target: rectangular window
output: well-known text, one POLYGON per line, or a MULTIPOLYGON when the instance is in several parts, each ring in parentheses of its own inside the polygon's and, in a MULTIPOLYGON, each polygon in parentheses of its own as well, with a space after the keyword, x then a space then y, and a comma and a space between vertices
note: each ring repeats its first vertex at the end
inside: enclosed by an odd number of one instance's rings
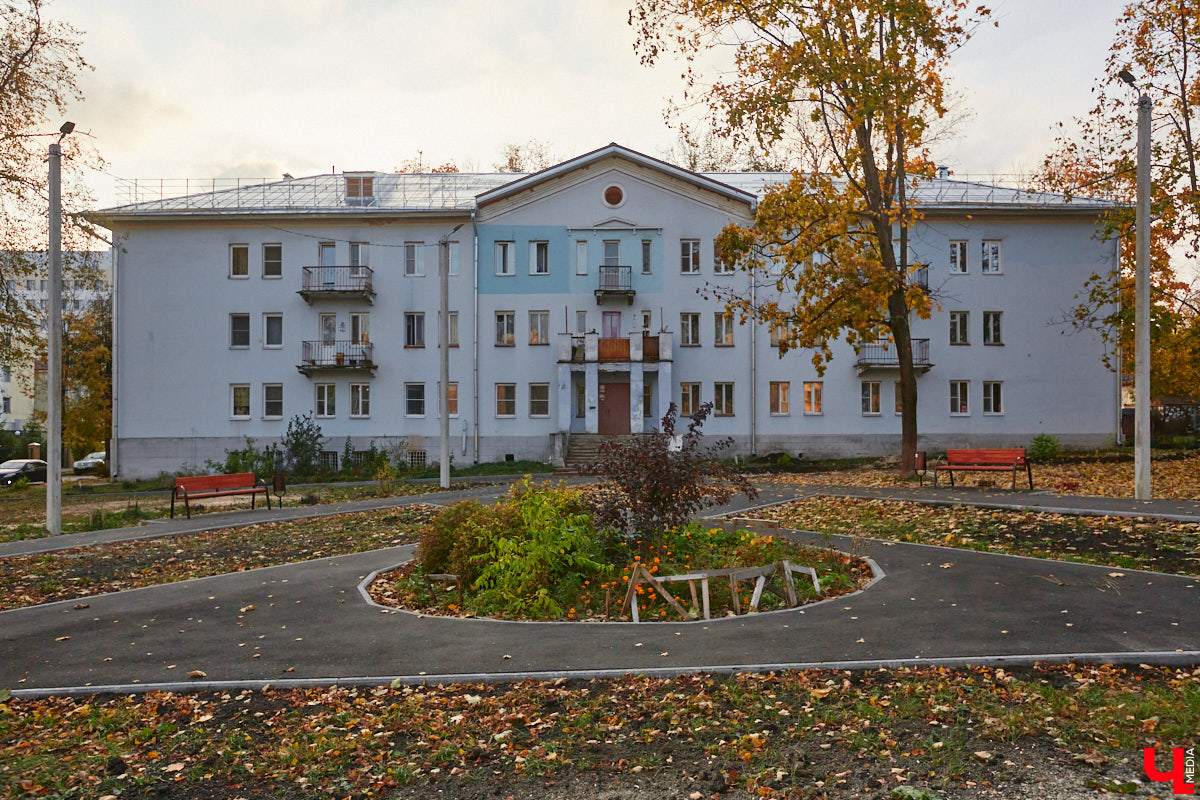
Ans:
POLYGON ((315 416, 318 418, 330 418, 334 417, 336 412, 335 401, 335 384, 329 383, 319 383, 315 385, 316 396, 315 403, 315 416))
POLYGON ((576 310, 576 334, 581 335, 585 334, 587 331, 587 312, 584 310, 576 310))
POLYGON ((949 255, 949 274, 967 274, 967 248, 968 244, 967 240, 951 240, 949 243, 950 250, 949 255))
POLYGON ((549 345, 548 329, 549 321, 549 311, 540 310, 538 311, 529 311, 529 345, 549 345))
POLYGON ((268 313, 263 315, 263 326, 264 348, 281 348, 283 345, 283 315, 278 313, 268 313))
POLYGON ((804 399, 804 414, 819 415, 823 413, 822 399, 823 389, 823 382, 819 381, 807 381, 803 383, 804 399))
POLYGON ((585 418, 586 412, 586 387, 584 383, 580 382, 575 385, 575 417, 581 419, 585 418))
POLYGON ((424 313, 404 313, 405 329, 405 347, 412 348, 422 348, 425 346, 424 327, 424 313))
POLYGON ((350 268, 351 266, 350 275, 354 277, 364 277, 366 274, 366 269, 369 265, 369 244, 361 242, 353 242, 349 244, 350 268))
POLYGON ((969 312, 963 311, 951 311, 949 315, 950 324, 949 341, 950 345, 965 345, 969 344, 968 334, 969 328, 969 312))
POLYGON ((651 419, 655 416, 653 402, 653 385, 647 381, 643 385, 643 419, 651 419))
POLYGON ((549 275, 550 270, 549 261, 549 244, 545 241, 535 241, 530 243, 530 275, 549 275))
POLYGON ((769 386, 770 398, 770 413, 773 415, 790 415, 790 382, 776 382, 772 381, 769 386))
POLYGON ((644 310, 640 312, 641 320, 641 326, 643 333, 649 333, 652 326, 652 312, 648 310, 644 310))
POLYGON ((373 199, 373 176, 346 176, 345 182, 347 205, 369 205, 373 199))
POLYGON ((985 311, 983 314, 983 341, 984 345, 1002 345, 1003 341, 1001 335, 1001 318, 1002 312, 996 311, 985 311))
POLYGON ((281 419, 283 416, 283 388, 282 384, 263 384, 263 417, 266 419, 281 419))
POLYGON ((369 343, 369 312, 354 312, 350 314, 350 338, 351 342, 365 344, 369 343))
POLYGON ((460 274, 459 249, 459 241, 450 241, 448 244, 448 274, 452 276, 460 274))
POLYGON ((880 414, 880 381, 863 381, 861 384, 861 413, 864 415, 876 415, 880 414))
POLYGON ((425 275, 423 262, 424 246, 422 242, 405 242, 403 247, 404 253, 404 275, 407 277, 419 277, 425 275))
POLYGON ((332 313, 321 313, 318 318, 319 324, 319 331, 321 338, 322 344, 332 344, 336 339, 336 314, 332 313))
POLYGON ((699 274, 700 270, 700 241, 696 239, 682 239, 680 243, 681 247, 681 274, 699 274))
POLYGON ((448 384, 447 399, 447 404, 448 416, 455 417, 458 415, 458 382, 451 382, 448 384))
POLYGON ((7 414, 7 413, 11 413, 11 398, 7 397, 0 398, 1 403, 0 406, 0 410, 7 414))
POLYGON ((998 415, 1003 413, 1002 390, 1002 382, 996 381, 983 381, 983 408, 982 410, 985 415, 998 415))
POLYGON ((700 339, 700 313, 681 313, 681 346, 698 346, 701 344, 700 339))
POLYGON ((713 246, 713 254, 714 274, 732 274, 734 270, 731 265, 727 264, 721 259, 718 244, 714 239, 713 246))
POLYGON ((516 414, 516 399, 515 384, 509 383, 496 383, 496 417, 514 417, 516 414))
POLYGON ((576 241, 576 275, 584 275, 588 274, 588 264, 587 241, 576 241))
POLYGON ((786 342, 789 337, 789 331, 786 323, 779 323, 771 325, 769 333, 769 341, 770 347, 779 347, 782 342, 786 342))
POLYGON ((982 245, 981 274, 1000 274, 1002 271, 1001 254, 1001 241, 997 240, 983 240, 982 245))
POLYGON ((603 248, 602 253, 602 264, 605 266, 620 266, 620 240, 605 240, 602 244, 603 248))
POLYGON ((902 385, 900 381, 896 381, 893 385, 894 389, 894 412, 897 416, 903 413, 903 406, 902 385))
POLYGON ((232 278, 249 278, 248 244, 235 244, 230 246, 230 259, 229 276, 232 278))
POLYGON ((495 247, 495 274, 505 276, 510 276, 515 275, 515 248, 513 242, 496 242, 495 247))
POLYGON ((249 419, 250 415, 250 384, 230 384, 231 410, 231 417, 234 419, 249 419))
POLYGON ((652 273, 652 240, 641 240, 641 273, 647 275, 652 273))
POLYGON ((350 418, 365 418, 370 416, 370 384, 362 383, 350 383, 350 418))
POLYGON ((714 316, 715 328, 714 327, 715 335, 714 345, 721 347, 733 346, 734 342, 733 335, 733 330, 734 318, 732 312, 716 312, 714 316))
POLYGON ((405 415, 408 417, 423 417, 425 414, 425 383, 405 383, 405 415))
POLYGON ((545 383, 530 383, 529 388, 530 393, 529 400, 529 413, 531 417, 548 417, 550 412, 549 409, 549 384, 545 383))
POLYGON ((950 394, 950 415, 969 415, 969 381, 959 380, 954 380, 949 382, 950 394))
POLYGON ((699 410, 701 402, 701 383, 680 383, 681 390, 680 417, 690 417, 696 414, 699 410))
POLYGON ((451 347, 459 347, 459 337, 458 326, 459 316, 457 311, 450 311, 448 318, 448 345, 451 347))
POLYGON ((515 342, 515 312, 508 311, 495 312, 495 346, 514 346, 515 342))
POLYGON ((718 382, 714 384, 714 416, 734 416, 734 384, 731 382, 718 382))
POLYGON ((282 277, 282 244, 263 244, 262 278, 278 278, 282 277))
POLYGON ((239 314, 229 314, 230 328, 230 335, 229 346, 232 348, 244 349, 249 347, 250 341, 250 329, 249 314, 239 314))

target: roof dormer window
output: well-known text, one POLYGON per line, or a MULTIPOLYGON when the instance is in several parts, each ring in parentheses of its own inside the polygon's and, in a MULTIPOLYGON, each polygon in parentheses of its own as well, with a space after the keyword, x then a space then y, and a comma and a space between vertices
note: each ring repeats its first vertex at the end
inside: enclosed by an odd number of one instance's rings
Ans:
POLYGON ((373 176, 365 175, 345 175, 345 189, 346 203, 350 205, 365 206, 374 205, 373 176))

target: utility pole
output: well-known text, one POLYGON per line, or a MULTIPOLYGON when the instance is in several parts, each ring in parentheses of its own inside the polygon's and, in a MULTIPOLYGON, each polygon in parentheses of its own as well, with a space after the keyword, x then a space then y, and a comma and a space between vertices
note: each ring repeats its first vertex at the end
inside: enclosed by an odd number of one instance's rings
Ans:
POLYGON ((59 140, 49 145, 48 156, 49 209, 48 286, 49 301, 47 334, 48 338, 47 381, 47 452, 46 529, 51 536, 61 534, 62 416, 62 331, 61 174, 61 140, 74 129, 74 123, 66 122, 61 126, 59 140))
POLYGON ((439 334, 440 377, 439 386, 440 482, 441 488, 450 488, 450 478, 449 407, 448 403, 449 369, 449 237, 462 227, 461 223, 439 240, 439 267, 440 289, 439 334))
POLYGON ((1136 234, 1135 389, 1135 499, 1146 500, 1152 499, 1151 477, 1150 380, 1150 211, 1151 178, 1150 169, 1150 152, 1152 99, 1143 92, 1138 99, 1136 234))

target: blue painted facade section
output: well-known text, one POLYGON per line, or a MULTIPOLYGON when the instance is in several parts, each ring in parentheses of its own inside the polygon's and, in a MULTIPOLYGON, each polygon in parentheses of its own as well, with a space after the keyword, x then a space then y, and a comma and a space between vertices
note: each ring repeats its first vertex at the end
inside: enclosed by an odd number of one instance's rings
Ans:
POLYGON ((566 227, 558 226, 481 225, 477 227, 479 239, 479 290, 481 295, 566 293, 570 291, 570 274, 573 269, 573 254, 569 251, 566 227), (531 275, 531 242, 547 241, 549 249, 549 275, 531 275), (513 242, 515 267, 512 275, 497 275, 497 242, 513 242))
POLYGON ((604 261, 604 241, 618 241, 620 245, 619 265, 631 266, 632 289, 641 294, 662 292, 663 287, 663 274, 667 266, 664 260, 666 255, 661 230, 656 228, 621 229, 609 230, 601 228, 571 228, 566 231, 571 263, 571 278, 570 291, 575 294, 592 292, 597 288, 599 279, 599 268, 604 261), (578 243, 582 241, 587 243, 587 274, 578 274, 578 243), (651 245, 650 273, 644 275, 642 263, 642 241, 649 241, 651 245))

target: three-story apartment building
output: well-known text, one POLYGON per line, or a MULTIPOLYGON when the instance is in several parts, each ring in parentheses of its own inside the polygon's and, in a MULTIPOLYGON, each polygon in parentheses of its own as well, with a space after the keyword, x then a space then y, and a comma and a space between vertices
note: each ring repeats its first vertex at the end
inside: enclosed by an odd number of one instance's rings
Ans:
MULTIPOLYGON (((736 451, 844 455, 893 452, 899 443, 895 355, 884 343, 839 348, 822 376, 802 351, 780 357, 769 328, 728 316, 714 291, 764 291, 714 258, 714 239, 730 221, 750 226, 763 187, 787 180, 785 173, 695 174, 614 144, 532 175, 341 173, 153 200, 96 212, 116 237, 113 463, 122 475, 146 475, 200 465, 253 438, 263 443, 281 438, 292 415, 311 413, 336 452, 348 436, 356 449, 403 440, 414 457, 438 450, 439 240, 448 239, 450 419, 455 462, 560 458, 571 433, 637 433, 652 429, 673 401, 685 414, 713 402, 706 433, 734 437, 736 451)), ((1116 269, 1117 242, 1099 238, 1097 222, 1106 204, 950 180, 944 176, 921 185, 916 195, 924 216, 910 234, 911 256, 937 302, 931 319, 913 321, 920 377, 918 419, 923 449, 989 444, 1022 446, 1039 433, 1053 434, 1068 446, 1103 446, 1117 435, 1118 379, 1102 365, 1100 339, 1056 326, 1089 275, 1116 269)))

